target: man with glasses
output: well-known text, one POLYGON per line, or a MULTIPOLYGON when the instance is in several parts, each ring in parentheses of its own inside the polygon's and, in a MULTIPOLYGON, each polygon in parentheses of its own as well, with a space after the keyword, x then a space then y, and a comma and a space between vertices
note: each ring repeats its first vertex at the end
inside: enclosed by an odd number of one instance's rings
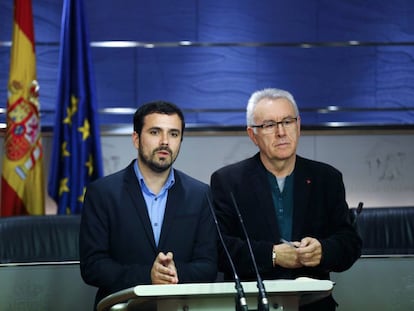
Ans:
MULTIPOLYGON (((218 220, 237 270, 242 280, 255 280, 256 276, 249 253, 248 246, 234 205, 237 205, 248 233, 260 273, 263 279, 293 279, 303 276, 321 279, 329 279, 329 271, 341 272, 351 267, 361 254, 361 241, 349 219, 342 174, 330 165, 304 158, 296 154, 300 133, 300 118, 298 108, 292 95, 287 91, 276 89, 266 89, 254 92, 247 103, 247 134, 260 151, 253 157, 220 169, 211 175, 211 188, 218 220)), ((302 306, 299 310, 335 310, 336 303, 331 295, 315 303, 302 306)), ((231 279, 233 274, 224 254, 219 261, 219 269, 224 272, 225 279, 231 279)))

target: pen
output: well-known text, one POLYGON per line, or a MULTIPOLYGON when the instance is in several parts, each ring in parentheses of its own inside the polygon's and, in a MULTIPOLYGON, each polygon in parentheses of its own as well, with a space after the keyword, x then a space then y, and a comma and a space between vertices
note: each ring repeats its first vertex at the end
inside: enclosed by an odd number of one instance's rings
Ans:
POLYGON ((286 240, 282 238, 280 240, 281 242, 286 244, 294 248, 297 248, 297 246, 291 242, 286 240))

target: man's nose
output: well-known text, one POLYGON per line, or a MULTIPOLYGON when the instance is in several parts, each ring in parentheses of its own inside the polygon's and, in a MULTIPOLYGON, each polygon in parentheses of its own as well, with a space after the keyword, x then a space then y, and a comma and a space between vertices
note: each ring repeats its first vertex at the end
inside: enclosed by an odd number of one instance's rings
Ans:
POLYGON ((283 127, 283 123, 279 122, 276 125, 276 134, 279 136, 284 136, 286 134, 286 130, 284 126, 283 127))
POLYGON ((160 144, 163 145, 168 145, 169 142, 168 137, 168 133, 163 132, 162 134, 161 132, 160 140, 160 144))

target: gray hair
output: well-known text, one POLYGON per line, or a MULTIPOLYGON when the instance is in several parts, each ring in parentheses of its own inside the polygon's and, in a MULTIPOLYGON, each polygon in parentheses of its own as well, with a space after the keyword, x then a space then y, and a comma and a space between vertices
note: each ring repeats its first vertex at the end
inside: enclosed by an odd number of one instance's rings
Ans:
POLYGON ((246 110, 246 118, 247 126, 254 125, 254 110, 258 102, 265 98, 273 99, 284 98, 288 100, 292 105, 295 111, 296 117, 299 116, 299 111, 296 103, 294 99, 292 94, 287 91, 279 89, 273 88, 265 88, 267 89, 260 90, 253 93, 249 99, 246 110))

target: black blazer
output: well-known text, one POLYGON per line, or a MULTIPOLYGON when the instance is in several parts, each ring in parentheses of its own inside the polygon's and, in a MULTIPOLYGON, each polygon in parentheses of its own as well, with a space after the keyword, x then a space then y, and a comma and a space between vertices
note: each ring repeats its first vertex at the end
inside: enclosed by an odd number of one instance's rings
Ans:
MULTIPOLYGON (((317 238, 322 244, 322 260, 319 266, 314 268, 286 269, 279 267, 273 268, 271 255, 273 244, 281 243, 276 213, 273 202, 270 185, 265 170, 258 153, 253 157, 222 168, 212 174, 211 181, 211 189, 218 219, 238 272, 243 280, 255 280, 255 274, 241 227, 229 194, 233 192, 248 232, 261 275, 264 279, 295 278, 299 276, 307 276, 322 279, 329 279, 329 271, 339 272, 348 269, 359 258, 361 251, 361 240, 349 220, 348 206, 345 200, 345 191, 341 173, 331 166, 297 156, 294 172, 294 201, 292 239, 298 241, 307 236, 317 238)), ((219 268, 225 272, 225 278, 231 279, 232 275, 225 255, 220 251, 219 260, 219 268)))
POLYGON ((80 235, 80 265, 82 277, 86 283, 99 288, 96 299, 96 303, 109 294, 140 284, 151 284, 150 271, 154 261, 159 252, 173 252, 179 280, 180 283, 197 282, 208 282, 216 280, 217 266, 216 229, 205 197, 209 194, 209 186, 177 170, 174 170, 175 183, 169 191, 159 244, 157 249, 144 198, 133 168, 134 160, 126 169, 96 181, 89 185, 86 194, 82 213, 80 235))

